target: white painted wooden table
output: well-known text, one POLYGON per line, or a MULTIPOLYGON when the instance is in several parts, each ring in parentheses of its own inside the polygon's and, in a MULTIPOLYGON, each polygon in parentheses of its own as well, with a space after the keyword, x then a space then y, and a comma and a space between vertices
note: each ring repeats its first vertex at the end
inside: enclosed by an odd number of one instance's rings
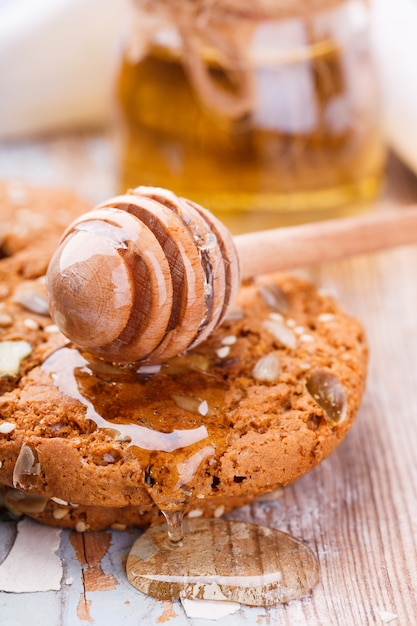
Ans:
MULTIPOLYGON (((417 619, 417 245, 387 252, 324 265, 302 272, 320 287, 333 293, 346 310, 360 318, 366 329, 370 346, 370 365, 367 389, 362 408, 351 433, 331 457, 272 502, 259 502, 235 512, 229 517, 267 525, 286 531, 306 542, 317 553, 321 567, 320 581, 310 594, 298 601, 268 609, 246 608, 217 622, 233 626, 298 626, 364 626, 390 623, 396 626, 413 626, 417 619)), ((124 560, 138 532, 108 532, 77 535, 62 530, 55 563, 63 570, 58 590, 28 593, 0 592, 0 626, 73 626, 93 624, 99 626, 160 624, 206 626, 210 620, 187 618, 179 601, 162 603, 142 595, 126 582, 124 560)), ((113 193, 112 159, 107 142, 103 138, 86 136, 59 139, 40 143, 0 146, 0 178, 21 178, 34 182, 67 185, 96 202, 113 193)), ((417 181, 394 161, 387 193, 400 205, 417 199, 417 181)), ((0 527, 0 575, 6 558, 15 549, 16 523, 4 522, 0 527)), ((31 571, 29 549, 21 563, 22 570, 31 571)), ((43 569, 42 558, 35 562, 35 575, 43 569)))

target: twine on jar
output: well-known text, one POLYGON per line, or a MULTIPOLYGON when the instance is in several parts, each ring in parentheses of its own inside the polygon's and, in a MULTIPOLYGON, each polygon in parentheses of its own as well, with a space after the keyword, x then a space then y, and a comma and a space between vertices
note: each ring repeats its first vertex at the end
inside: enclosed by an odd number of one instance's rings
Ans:
POLYGON ((249 57, 250 47, 248 43, 253 30, 260 21, 267 19, 285 19, 297 17, 307 17, 317 11, 331 8, 340 4, 342 0, 131 0, 132 11, 131 24, 132 30, 129 45, 129 55, 132 61, 137 62, 146 54, 157 32, 165 28, 175 27, 180 37, 181 59, 191 84, 205 106, 234 120, 249 113, 254 108, 255 95, 254 75, 249 57), (213 68, 220 68, 230 87, 223 86, 214 75, 213 68), (210 65, 203 56, 203 49, 214 53, 215 63, 210 65))

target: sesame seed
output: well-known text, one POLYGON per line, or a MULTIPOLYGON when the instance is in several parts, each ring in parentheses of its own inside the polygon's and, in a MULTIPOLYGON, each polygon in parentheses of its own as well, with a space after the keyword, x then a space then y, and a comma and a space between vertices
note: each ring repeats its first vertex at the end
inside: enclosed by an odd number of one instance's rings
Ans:
POLYGON ((279 375, 280 371, 280 362, 278 356, 274 353, 269 353, 258 360, 255 365, 252 371, 253 377, 257 380, 263 382, 272 382, 276 380, 279 375))
POLYGON ((50 499, 54 502, 60 505, 64 505, 62 506, 68 505, 68 502, 62 499, 55 497, 51 497, 50 499))
POLYGON ((269 318, 276 321, 282 322, 284 321, 284 317, 282 314, 275 312, 270 312, 269 314, 269 318))
POLYGON ((30 330, 35 330, 39 329, 39 325, 36 321, 36 320, 29 318, 28 318, 24 320, 23 323, 26 328, 30 330))
POLYGON ((219 518, 220 517, 224 514, 225 508, 225 506, 224 505, 220 505, 214 510, 214 514, 213 514, 215 518, 219 518))
POLYGON ((219 358, 224 358, 228 355, 230 351, 230 347, 226 345, 216 350, 216 353, 219 358))
POLYGON ((3 328, 10 326, 12 324, 13 320, 12 316, 5 312, 1 312, 3 313, 0 313, 0 327, 4 327, 3 328))
POLYGON ((55 519, 60 520, 58 519, 63 519, 69 512, 70 511, 69 507, 60 507, 55 509, 54 509, 52 514, 54 518, 55 519))
POLYGON ((143 366, 138 369, 138 373, 141 374, 155 374, 159 373, 161 369, 161 365, 159 364, 153 364, 155 365, 151 365, 143 366))
POLYGON ((111 525, 111 529, 117 531, 125 531, 127 527, 126 528, 126 524, 116 522, 111 525))
POLYGON ((54 324, 51 324, 44 327, 44 331, 48 333, 56 333, 60 332, 58 327, 54 324))
POLYGON ((237 339, 236 336, 232 335, 230 335, 223 337, 223 339, 221 341, 222 345, 229 346, 230 346, 236 343, 237 339))
POLYGON ((208 414, 209 408, 208 404, 206 400, 205 400, 201 402, 198 408, 198 412, 203 416, 205 416, 208 414))
POLYGON ((320 315, 319 315, 317 319, 320 322, 328 322, 333 320, 334 319, 334 315, 330 313, 324 313, 320 315))
POLYGON ((297 340, 292 330, 288 328, 283 324, 279 321, 275 320, 265 320, 263 323, 263 327, 280 343, 284 346, 291 349, 295 349, 297 344, 297 340))

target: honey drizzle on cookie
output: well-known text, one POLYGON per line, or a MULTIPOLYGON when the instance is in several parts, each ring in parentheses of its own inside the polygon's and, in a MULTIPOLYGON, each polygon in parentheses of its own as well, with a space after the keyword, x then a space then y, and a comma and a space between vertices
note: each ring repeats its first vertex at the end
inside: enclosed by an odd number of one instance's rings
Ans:
POLYGON ((183 535, 182 519, 187 502, 193 494, 198 492, 201 481, 208 478, 207 469, 210 464, 216 464, 226 447, 227 430, 222 410, 224 399, 224 383, 220 378, 197 369, 190 369, 186 377, 167 364, 162 366, 160 371, 144 368, 121 367, 100 361, 69 346, 65 346, 53 353, 42 365, 42 370, 50 376, 62 394, 75 400, 86 408, 86 420, 92 420, 99 428, 107 431, 128 444, 128 451, 135 454, 145 488, 166 519, 169 537, 173 543, 180 543, 183 535), (192 381, 192 390, 198 390, 198 398, 188 396, 192 381), (164 392, 164 416, 158 409, 164 392), (167 417, 166 405, 171 403, 170 410, 167 417))

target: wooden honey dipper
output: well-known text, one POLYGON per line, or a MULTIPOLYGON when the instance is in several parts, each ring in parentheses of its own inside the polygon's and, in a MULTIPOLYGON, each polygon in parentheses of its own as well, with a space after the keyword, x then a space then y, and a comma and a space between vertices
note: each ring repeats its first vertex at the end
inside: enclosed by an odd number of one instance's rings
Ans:
POLYGON ((47 283, 51 316, 61 331, 79 348, 108 361, 123 363, 142 361, 160 363, 202 342, 221 323, 234 299, 241 280, 255 275, 327 261, 417 241, 417 208, 328 221, 256 232, 233 237, 222 223, 204 208, 165 189, 146 187, 139 187, 127 194, 113 198, 75 220, 66 230, 48 268, 47 283))

